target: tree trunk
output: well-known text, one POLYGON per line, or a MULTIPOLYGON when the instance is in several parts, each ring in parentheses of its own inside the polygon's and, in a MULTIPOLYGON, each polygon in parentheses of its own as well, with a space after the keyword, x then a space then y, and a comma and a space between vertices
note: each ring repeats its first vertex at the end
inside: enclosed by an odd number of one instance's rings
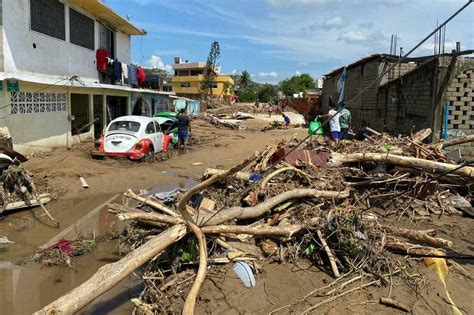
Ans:
POLYGON ((216 226, 210 226, 202 227, 203 233, 208 234, 245 234, 257 236, 289 237, 293 236, 296 233, 303 229, 303 226, 299 225, 289 225, 281 227, 258 226, 256 227, 249 226, 231 225, 218 225, 216 226))
POLYGON ((109 204, 108 206, 110 210, 118 211, 117 216, 121 221, 133 220, 142 221, 151 221, 169 224, 174 225, 182 223, 185 223, 184 220, 179 217, 174 217, 166 215, 159 214, 154 212, 146 212, 133 208, 122 205, 116 204, 109 204))
POLYGON ((453 246, 452 242, 444 239, 440 238, 433 237, 428 234, 427 231, 419 231, 411 229, 400 228, 396 227, 384 226, 383 227, 386 231, 394 235, 429 245, 434 247, 443 248, 447 247, 451 248, 453 246))
POLYGON ((474 142, 474 135, 470 135, 462 137, 454 138, 445 141, 441 141, 431 144, 430 146, 443 148, 457 145, 472 142, 474 142))
POLYGON ((377 153, 362 153, 342 154, 333 152, 331 155, 331 163, 334 165, 339 165, 343 163, 370 162, 383 163, 412 168, 418 168, 431 173, 446 173, 451 172, 454 174, 465 177, 469 179, 474 179, 474 167, 465 166, 459 169, 459 165, 438 162, 411 157, 401 156, 391 154, 377 153))
MULTIPOLYGON (((249 172, 238 172, 233 175, 233 176, 235 179, 247 182, 250 181, 251 173, 249 172)), ((206 169, 203 176, 206 178, 217 174, 221 174, 227 171, 223 170, 215 169, 211 168, 207 168, 209 169, 206 169)))
POLYGON ((132 272, 148 261, 161 253, 169 246, 175 243, 187 234, 185 225, 175 225, 153 238, 118 261, 114 263, 108 264, 102 267, 88 280, 65 295, 54 301, 39 311, 35 313, 36 315, 51 314, 72 314, 77 312, 96 298, 110 289, 132 272))
POLYGON ((206 226, 217 225, 235 219, 246 219, 257 218, 280 204, 292 199, 309 198, 340 199, 346 198, 350 195, 348 191, 321 191, 313 189, 293 189, 295 190, 288 191, 269 199, 253 207, 231 207, 209 215, 199 217, 198 225, 208 225, 206 226))

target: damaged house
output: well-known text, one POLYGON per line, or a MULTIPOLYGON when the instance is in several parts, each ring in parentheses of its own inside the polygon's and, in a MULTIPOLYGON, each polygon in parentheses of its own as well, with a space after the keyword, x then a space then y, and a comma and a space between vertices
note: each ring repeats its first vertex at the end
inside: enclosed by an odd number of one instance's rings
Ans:
POLYGON ((7 127, 17 150, 25 152, 45 147, 62 146, 69 146, 82 140, 100 136, 104 128, 112 119, 135 112, 150 115, 159 110, 167 110, 169 106, 169 92, 161 92, 139 89, 140 85, 132 80, 141 68, 131 64, 131 36, 145 36, 145 31, 135 26, 98 0, 20 0, 10 1, 0 0, 0 25, 3 35, 0 40, 0 127, 7 127))
MULTIPOLYGON (((474 134, 474 59, 465 56, 474 53, 470 51, 454 51, 450 54, 435 55, 408 59, 394 68, 375 84, 370 87, 359 97, 351 102, 348 107, 352 114, 354 127, 358 129, 364 120, 373 128, 393 134, 406 134, 426 128, 433 129, 433 140, 456 137, 474 134)), ((346 101, 353 99, 358 93, 364 89, 391 65, 398 60, 398 56, 378 54, 367 57, 347 66, 347 76, 345 86, 345 97, 346 101)), ((323 110, 327 110, 330 98, 337 101, 338 97, 337 85, 344 68, 339 68, 326 75, 324 79, 322 102, 323 110)), ((474 156, 474 144, 470 143, 460 147, 463 155, 474 156)))

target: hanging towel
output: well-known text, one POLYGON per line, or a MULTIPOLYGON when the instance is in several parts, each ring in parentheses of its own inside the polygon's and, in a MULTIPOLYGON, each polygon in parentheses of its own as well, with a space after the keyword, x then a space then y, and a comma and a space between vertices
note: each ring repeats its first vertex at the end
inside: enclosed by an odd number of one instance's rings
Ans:
POLYGON ((121 70, 122 76, 122 84, 128 84, 128 65, 124 63, 121 63, 122 71, 121 70))
POLYGON ((107 70, 107 63, 108 53, 106 50, 102 49, 98 49, 96 53, 96 62, 97 70, 102 73, 105 73, 107 70))
POLYGON ((144 81, 145 83, 146 78, 146 74, 143 68, 139 67, 138 66, 137 74, 138 80, 138 84, 140 87, 143 86, 144 81))
POLYGON ((121 80, 122 76, 122 65, 120 61, 115 60, 113 64, 113 74, 115 81, 121 80))
POLYGON ((138 70, 136 66, 132 65, 129 66, 128 77, 128 83, 132 86, 134 87, 138 87, 138 70))

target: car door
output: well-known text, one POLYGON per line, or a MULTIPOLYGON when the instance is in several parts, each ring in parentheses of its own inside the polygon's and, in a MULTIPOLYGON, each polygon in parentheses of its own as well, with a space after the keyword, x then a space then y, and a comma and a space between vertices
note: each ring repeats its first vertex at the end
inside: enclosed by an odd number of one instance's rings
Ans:
POLYGON ((156 121, 153 123, 155 124, 157 144, 155 146, 155 151, 157 152, 161 152, 163 148, 163 133, 158 122, 156 121))
POLYGON ((148 123, 146 129, 145 128, 146 137, 150 139, 152 141, 154 149, 154 152, 159 152, 161 149, 162 144, 158 142, 158 135, 156 131, 155 123, 152 121, 148 123))

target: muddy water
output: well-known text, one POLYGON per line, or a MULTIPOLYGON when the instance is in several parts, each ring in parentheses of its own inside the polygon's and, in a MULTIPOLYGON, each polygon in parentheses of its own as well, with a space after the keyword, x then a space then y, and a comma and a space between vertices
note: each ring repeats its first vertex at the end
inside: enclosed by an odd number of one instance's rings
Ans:
MULTIPOLYGON (((0 315, 9 314, 29 314, 40 309, 72 289, 76 287, 93 275, 101 266, 120 259, 117 247, 117 241, 110 241, 99 244, 91 253, 73 259, 73 268, 53 267, 47 267, 34 264, 21 264, 24 260, 41 246, 51 240, 69 226, 84 221, 85 217, 91 220, 90 226, 98 226, 97 230, 93 227, 94 233, 101 234, 103 226, 108 226, 103 222, 105 210, 91 211, 110 199, 114 195, 102 195, 85 199, 61 200, 51 202, 48 207, 53 216, 61 222, 61 229, 53 228, 40 209, 35 209, 12 213, 0 218, 0 235, 5 235, 14 243, 9 249, 0 251, 0 315), (98 215, 90 216, 91 212, 98 215)), ((129 300, 141 293, 141 283, 133 274, 85 308, 81 314, 130 314, 133 308, 129 300)), ((188 188, 196 182, 190 178, 179 176, 171 171, 163 171, 162 175, 170 178, 165 184, 150 190, 154 192, 168 191, 177 188, 188 188)), ((120 202, 121 197, 115 201, 120 202)))

